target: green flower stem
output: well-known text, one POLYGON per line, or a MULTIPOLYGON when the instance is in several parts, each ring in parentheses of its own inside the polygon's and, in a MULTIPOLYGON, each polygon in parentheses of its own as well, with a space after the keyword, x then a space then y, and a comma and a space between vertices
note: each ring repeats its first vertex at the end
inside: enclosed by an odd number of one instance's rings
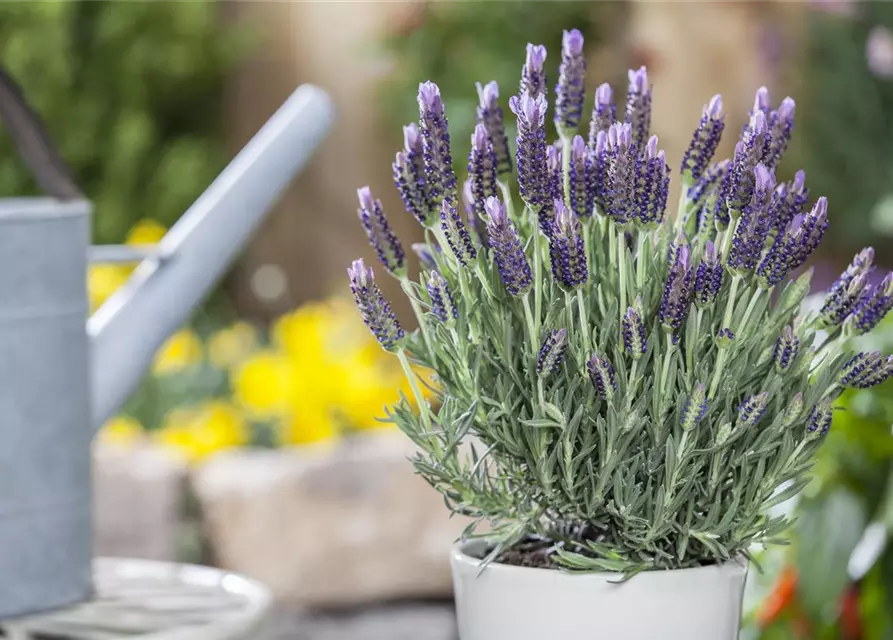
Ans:
POLYGON ((483 270, 479 261, 475 265, 475 272, 481 284, 488 299, 492 300, 496 297, 483 270))
MULTIPOLYGON (((469 308, 472 306, 474 299, 471 295, 468 284, 464 268, 460 265, 457 271, 461 294, 465 300, 469 308)), ((468 325, 470 330, 471 342, 477 344, 479 340, 477 329, 477 325, 470 317, 468 320, 468 325)))
POLYGON ((570 187, 570 162, 572 138, 561 133, 562 151, 562 163, 563 185, 564 199, 566 207, 570 210, 571 208, 570 187))
POLYGON ((542 260, 540 246, 540 233, 537 220, 533 220, 533 241, 534 263, 534 323, 535 330, 534 335, 538 340, 541 320, 542 306, 542 260))
POLYGON ((426 431, 430 433, 432 423, 430 413, 430 408, 419 387, 417 378, 410 365, 404 349, 400 349, 396 354, 400 362, 411 388, 419 409, 423 425, 426 431))
POLYGON ((499 188, 503 199, 503 203, 506 208, 508 218, 514 220, 514 210, 512 193, 510 187, 506 182, 498 181, 499 188))
POLYGON ((620 301, 619 312, 620 323, 617 328, 622 327, 622 320, 627 307, 626 274, 626 255, 625 238, 623 230, 619 229, 617 233, 617 247, 620 301))
POLYGON ((531 351, 532 353, 536 353, 538 349, 538 337, 529 301, 529 292, 524 295, 522 299, 531 351))
POLYGON ((637 386, 637 380, 638 358, 633 360, 629 377, 627 395, 627 408, 631 407, 632 402, 637 386))
POLYGON ((592 252, 592 240, 591 236, 593 228, 592 216, 582 219, 582 229, 584 244, 584 254, 586 257, 586 263, 591 278, 592 274, 596 273, 596 266, 593 253, 592 252))
POLYGON ((418 322, 419 330, 423 337, 428 357, 432 364, 436 364, 436 357, 426 325, 424 321, 424 313, 420 307, 412 290, 411 284, 408 277, 400 277, 401 287, 408 298, 418 322))
POLYGON ((608 220, 606 223, 608 227, 607 229, 608 241, 609 246, 608 251, 609 261, 612 260, 616 253, 615 249, 616 237, 611 226, 611 224, 608 220))
POLYGON ((645 264, 647 257, 647 248, 649 236, 648 232, 643 230, 639 230, 638 235, 638 252, 636 258, 636 289, 639 294, 644 294, 644 278, 645 264))
MULTIPOLYGON (((730 328, 738 288, 742 279, 741 276, 733 276, 732 283, 725 311, 723 322, 721 329, 730 328)), ((729 347, 721 348, 715 366, 713 376, 707 398, 712 399, 716 392, 728 355, 729 347)))
POLYGON ((543 381, 541 376, 537 376, 537 395, 539 403, 539 407, 541 407, 545 404, 544 394, 543 381))
POLYGON ((743 336, 747 326, 750 317, 761 294, 763 289, 758 287, 753 294, 743 316, 738 329, 738 335, 743 336))
POLYGON ((686 342, 686 369, 689 373, 694 371, 694 352, 696 347, 700 340, 700 329, 704 310, 698 307, 695 318, 695 323, 694 340, 686 342))
POLYGON ((731 246, 732 240, 734 236, 734 233, 741 218, 733 218, 724 235, 721 248, 721 254, 722 258, 727 260, 731 246))
POLYGON ((689 186, 686 180, 683 179, 680 184, 680 191, 676 216, 674 220, 674 235, 678 234, 684 224, 685 216, 688 206, 688 200, 687 195, 689 186))
POLYGON ((584 337, 584 346, 586 350, 586 355, 589 356, 591 349, 591 338, 588 319, 588 315, 583 293, 582 288, 578 288, 576 292, 578 312, 581 329, 584 337))
POLYGON ((668 390, 667 385, 667 380, 669 373, 670 364, 675 346, 672 333, 668 332, 666 335, 667 345, 667 349, 664 355, 664 359, 662 369, 660 381, 661 395, 660 399, 661 413, 665 397, 668 390))

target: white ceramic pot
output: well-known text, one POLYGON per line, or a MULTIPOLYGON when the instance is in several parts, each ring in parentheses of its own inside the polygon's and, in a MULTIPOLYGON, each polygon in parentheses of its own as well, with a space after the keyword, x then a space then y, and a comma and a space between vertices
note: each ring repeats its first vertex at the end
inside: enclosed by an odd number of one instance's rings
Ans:
POLYGON ((493 563, 482 571, 479 556, 483 542, 455 545, 450 554, 460 636, 462 640, 735 640, 738 636, 747 566, 744 560, 693 569, 642 572, 625 583, 617 583, 621 575, 613 573, 570 574, 562 571, 511 566, 493 563))

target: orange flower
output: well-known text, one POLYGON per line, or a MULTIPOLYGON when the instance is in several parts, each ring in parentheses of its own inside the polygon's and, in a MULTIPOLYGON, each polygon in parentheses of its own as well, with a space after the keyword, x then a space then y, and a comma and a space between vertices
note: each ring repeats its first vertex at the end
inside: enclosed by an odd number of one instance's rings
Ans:
POLYGON ((859 590, 857 585, 850 585, 847 589, 843 596, 841 604, 840 619, 843 640, 862 640, 864 637, 864 631, 859 610, 859 590))
POLYGON ((757 621, 760 627, 766 627, 776 620, 792 603, 796 594, 797 576, 796 568, 790 566, 783 568, 770 594, 762 604, 757 614, 757 621))

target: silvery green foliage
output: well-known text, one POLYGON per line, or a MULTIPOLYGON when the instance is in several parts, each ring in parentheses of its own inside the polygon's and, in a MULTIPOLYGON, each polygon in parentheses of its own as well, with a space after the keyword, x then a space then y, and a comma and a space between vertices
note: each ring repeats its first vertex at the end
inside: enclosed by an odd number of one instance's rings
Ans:
MULTIPOLYGON (((531 74, 543 81, 541 48, 531 47, 539 67, 526 62, 522 94, 511 103, 520 122, 516 161, 526 201, 511 200, 511 177, 500 173, 499 197, 474 207, 489 230, 489 246, 471 240, 457 206, 456 179, 425 175, 409 186, 401 174, 398 186, 422 194, 410 204, 437 192, 443 217, 440 226, 424 219, 428 247, 419 282, 394 269, 416 311, 421 328, 393 347, 411 378, 420 412, 404 399, 389 415, 419 447, 415 467, 443 496, 450 510, 487 524, 494 556, 531 534, 553 542, 555 562, 571 570, 635 572, 648 569, 690 567, 747 554, 751 544, 781 542, 789 520, 766 510, 800 492, 831 419, 831 403, 844 388, 885 379, 893 370, 891 358, 845 353, 845 340, 873 323, 891 307, 893 289, 886 280, 874 289, 863 281, 873 255, 866 250, 844 275, 824 313, 800 317, 800 305, 809 291, 810 272, 791 276, 821 240, 826 224, 824 198, 812 208, 789 194, 805 192, 802 182, 777 185, 771 169, 787 142, 765 138, 777 130, 789 137, 791 126, 774 126, 778 111, 752 112, 733 159, 719 163, 712 157, 724 116, 717 96, 706 107, 699 128, 710 127, 709 135, 696 134, 683 166, 680 203, 674 215, 665 215, 667 167, 649 131, 651 92, 644 69, 631 73, 625 124, 604 121, 619 110, 602 106, 594 112, 595 139, 582 150, 567 117, 561 121, 558 143, 562 159, 558 203, 545 198, 543 185, 555 183, 544 137, 545 90, 530 94, 531 74), (589 216, 574 212, 571 172, 573 153, 585 158, 596 202, 589 216), (436 402, 425 403, 409 361, 429 367, 436 373, 436 402), (760 275, 764 262, 771 261, 771 279, 760 275), (447 299, 455 302, 456 314, 443 311, 447 299)), ((427 171, 444 173, 448 126, 434 84, 421 86, 421 120, 421 133, 427 171)), ((503 134, 489 129, 479 134, 478 147, 494 144, 503 134)), ((366 317, 373 329, 393 323, 389 317, 366 317)), ((603 85, 597 92, 602 103, 612 97, 603 85)), ((793 117, 792 101, 785 101, 784 117, 793 117)))

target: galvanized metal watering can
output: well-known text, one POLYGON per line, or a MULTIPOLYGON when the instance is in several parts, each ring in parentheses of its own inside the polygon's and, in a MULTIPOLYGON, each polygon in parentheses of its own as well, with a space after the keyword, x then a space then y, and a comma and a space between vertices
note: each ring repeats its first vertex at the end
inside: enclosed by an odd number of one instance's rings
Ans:
MULTIPOLYGON (((327 133, 334 113, 327 95, 314 86, 300 86, 151 252, 135 257, 122 247, 90 247, 90 204, 84 199, 25 198, 0 200, 0 490, 0 619, 73 603, 89 597, 91 589, 90 447, 97 429, 116 412, 138 384, 163 341, 183 323, 226 270, 267 211, 327 133), (89 319, 85 276, 89 260, 129 260, 142 259, 128 283, 89 319)), ((5 87, 0 88, 0 112, 21 149, 31 143, 18 127, 16 117, 25 102, 6 101, 5 87)))

